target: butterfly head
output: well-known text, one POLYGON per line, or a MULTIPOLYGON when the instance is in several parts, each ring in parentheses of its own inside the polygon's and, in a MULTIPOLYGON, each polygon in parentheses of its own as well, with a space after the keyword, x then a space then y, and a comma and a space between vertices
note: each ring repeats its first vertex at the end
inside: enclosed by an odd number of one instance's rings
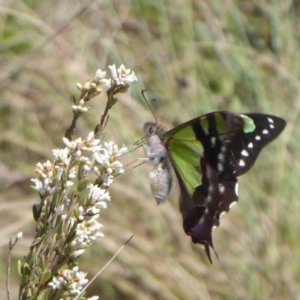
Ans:
POLYGON ((151 122, 147 122, 144 124, 143 131, 146 139, 148 139, 152 136, 154 135, 158 135, 162 142, 164 140, 163 137, 163 136, 166 131, 167 130, 163 127, 159 125, 156 124, 158 123, 151 122))
POLYGON ((152 136, 154 134, 155 134, 156 129, 157 125, 156 123, 152 122, 146 122, 144 125, 143 130, 145 137, 148 138, 152 136))

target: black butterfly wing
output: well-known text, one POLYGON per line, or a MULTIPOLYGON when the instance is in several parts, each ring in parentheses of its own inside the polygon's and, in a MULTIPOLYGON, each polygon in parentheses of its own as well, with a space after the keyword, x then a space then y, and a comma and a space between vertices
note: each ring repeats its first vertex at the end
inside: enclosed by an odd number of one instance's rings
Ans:
POLYGON ((251 114, 239 115, 228 112, 216 112, 199 117, 177 127, 166 134, 169 155, 181 188, 180 207, 183 217, 183 227, 186 233, 191 236, 193 242, 202 244, 210 261, 211 261, 209 247, 213 248, 212 233, 213 227, 218 226, 221 214, 229 211, 231 205, 238 200, 237 186, 238 187, 236 176, 242 175, 252 167, 261 149, 280 134, 285 125, 285 121, 277 117, 259 114, 251 114), (176 164, 176 156, 172 156, 172 138, 176 139, 174 145, 180 146, 173 149, 198 149, 195 153, 187 152, 186 159, 191 162, 187 167, 194 173, 198 168, 199 184, 193 188, 193 193, 191 193, 191 184, 184 181, 190 177, 185 176, 180 164, 176 164), (187 127, 191 127, 196 139, 180 140, 181 132, 187 131, 191 136, 191 129, 186 130, 187 127), (201 143, 202 148, 195 147, 195 140, 201 143), (193 159, 194 154, 198 154, 198 160, 193 159), (244 150, 247 145, 249 151, 244 150), (201 155, 198 150, 202 149, 201 155), (192 142, 192 146, 188 145, 192 142))

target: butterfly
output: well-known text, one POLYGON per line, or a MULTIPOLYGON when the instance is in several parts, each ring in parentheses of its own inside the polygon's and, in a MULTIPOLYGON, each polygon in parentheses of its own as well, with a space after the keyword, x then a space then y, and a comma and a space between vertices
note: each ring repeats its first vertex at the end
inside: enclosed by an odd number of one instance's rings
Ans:
POLYGON ((238 201, 238 182, 237 177, 243 175, 251 169, 263 147, 276 138, 285 129, 286 121, 279 117, 271 115, 256 113, 237 114, 225 111, 217 111, 200 116, 167 131, 162 127, 152 122, 145 123, 143 128, 146 141, 145 150, 147 157, 147 162, 152 164, 155 168, 149 174, 151 190, 158 205, 166 199, 171 189, 174 173, 177 178, 180 189, 180 198, 179 205, 183 220, 183 228, 186 234, 190 236, 193 243, 198 243, 202 245, 208 258, 211 262, 210 248, 214 249, 212 235, 212 229, 219 226, 221 215, 229 211, 231 206, 238 201))

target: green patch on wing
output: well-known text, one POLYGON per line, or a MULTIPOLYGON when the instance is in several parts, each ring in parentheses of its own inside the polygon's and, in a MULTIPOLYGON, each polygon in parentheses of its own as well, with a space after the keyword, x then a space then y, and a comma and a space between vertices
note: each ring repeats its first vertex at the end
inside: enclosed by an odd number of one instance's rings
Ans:
POLYGON ((254 131, 256 127, 254 123, 253 119, 245 115, 241 114, 240 116, 243 118, 244 124, 244 132, 247 133, 252 132, 254 131))
POLYGON ((168 152, 174 167, 178 172, 181 178, 185 185, 187 190, 191 197, 192 197, 195 188, 200 184, 202 176, 200 168, 200 158, 203 154, 203 148, 201 142, 197 140, 194 132, 191 126, 187 126, 180 129, 179 131, 177 127, 175 132, 172 136, 172 131, 167 133, 167 137, 169 135, 168 152))
POLYGON ((226 130, 226 121, 224 117, 224 116, 219 113, 214 113, 215 126, 216 126, 217 131, 219 134, 223 134, 226 130))

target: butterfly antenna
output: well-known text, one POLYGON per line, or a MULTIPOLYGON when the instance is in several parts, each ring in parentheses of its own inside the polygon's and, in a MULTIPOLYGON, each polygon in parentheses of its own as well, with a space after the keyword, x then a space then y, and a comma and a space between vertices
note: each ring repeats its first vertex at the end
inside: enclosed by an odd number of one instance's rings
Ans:
POLYGON ((155 120, 155 124, 157 124, 157 118, 154 111, 153 102, 156 102, 157 100, 153 98, 152 100, 151 98, 150 104, 148 101, 145 96, 145 92, 148 90, 145 89, 141 91, 143 97, 147 105, 152 113, 155 120))

